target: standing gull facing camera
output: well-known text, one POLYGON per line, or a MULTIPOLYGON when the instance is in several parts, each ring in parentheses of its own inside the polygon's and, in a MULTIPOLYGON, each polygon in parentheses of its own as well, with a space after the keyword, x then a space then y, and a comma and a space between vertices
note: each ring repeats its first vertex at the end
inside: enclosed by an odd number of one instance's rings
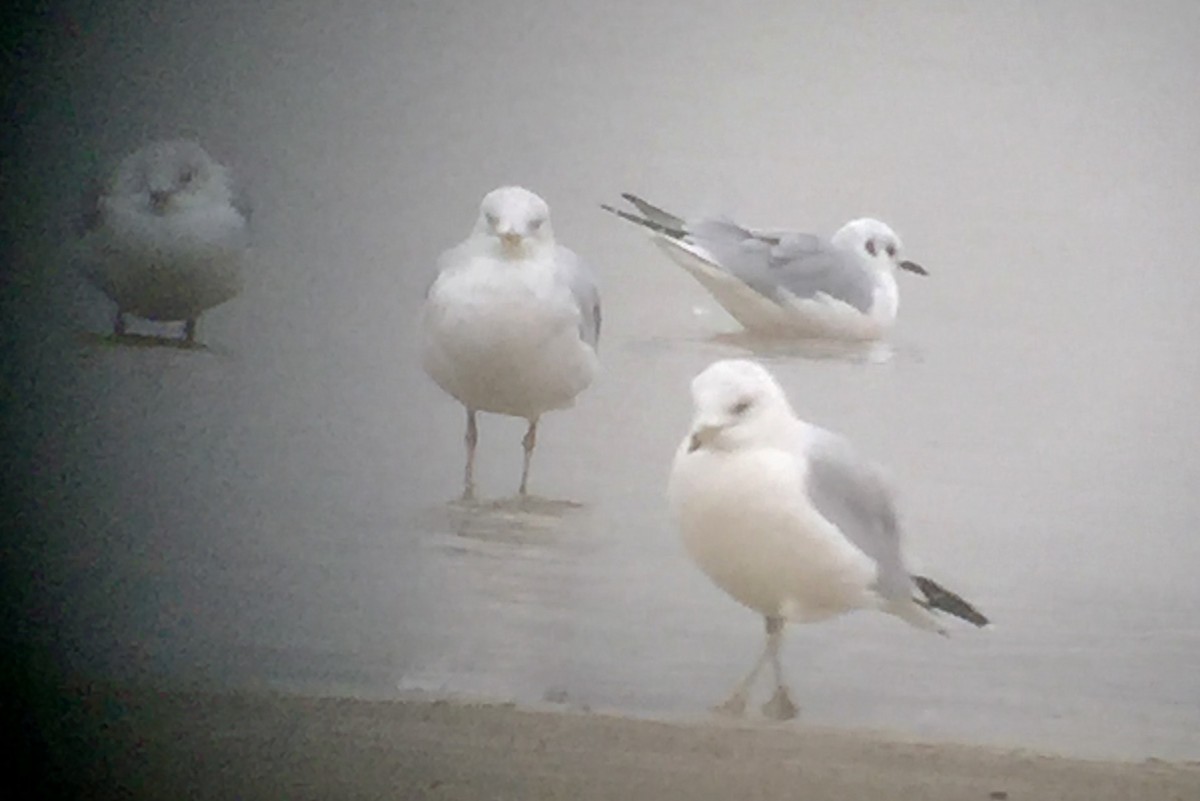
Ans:
POLYGON ((623 195, 641 215, 602 204, 602 208, 655 232, 654 242, 707 289, 717 302, 747 330, 762 334, 849 340, 872 340, 880 338, 896 319, 900 299, 894 271, 898 268, 926 276, 926 269, 901 257, 902 245, 894 231, 883 222, 865 217, 846 224, 828 240, 808 233, 751 231, 725 218, 703 218, 688 222, 631 194, 623 195))
POLYGON ((902 554, 900 528, 889 489, 878 466, 858 456, 846 439, 796 418, 780 385, 764 367, 749 360, 727 360, 714 363, 693 380, 694 421, 675 456, 669 482, 668 498, 687 552, 709 578, 733 598, 764 616, 767 644, 759 659, 718 710, 741 715, 751 686, 768 661, 775 675, 776 691, 762 709, 765 715, 782 721, 797 714, 783 679, 779 653, 785 624, 814 622, 858 609, 874 609, 895 615, 918 628, 945 634, 934 611, 943 611, 982 627, 989 621, 966 601, 927 578, 911 574, 902 554))
POLYGON ((248 244, 248 208, 234 193, 228 171, 193 141, 154 141, 126 157, 87 208, 84 222, 83 257, 79 266, 86 279, 116 303, 113 333, 124 335, 127 314, 157 321, 184 321, 184 342, 194 343, 198 315, 236 296, 242 289, 242 260, 248 244))
POLYGON ((441 255, 438 264, 438 275, 428 290, 423 312, 423 367, 436 383, 467 409, 464 499, 474 494, 474 461, 477 438, 477 413, 482 411, 527 419, 519 494, 525 495, 539 418, 545 412, 570 407, 579 393, 589 386, 598 368, 597 348, 600 331, 600 299, 592 273, 575 253, 555 243, 545 200, 521 187, 501 187, 483 197, 477 223, 469 238, 441 255))

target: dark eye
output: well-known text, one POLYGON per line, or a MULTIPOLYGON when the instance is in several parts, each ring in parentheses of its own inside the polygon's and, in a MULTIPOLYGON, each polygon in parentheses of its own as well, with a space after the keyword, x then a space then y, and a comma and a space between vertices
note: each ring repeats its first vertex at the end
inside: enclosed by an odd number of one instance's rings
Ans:
POLYGON ((889 257, 894 258, 896 254, 896 246, 890 242, 886 247, 886 252, 889 257))
POLYGON ((529 227, 530 231, 534 232, 538 231, 543 224, 545 219, 535 219, 530 222, 529 227))
POLYGON ((865 248, 869 255, 874 256, 877 254, 877 250, 876 243, 874 239, 868 239, 865 244, 865 248))
POLYGON ((736 416, 740 416, 749 410, 752 405, 751 401, 747 399, 743 399, 732 406, 730 408, 731 413, 736 416))
POLYGON ((196 172, 193 168, 188 168, 180 174, 179 180, 182 185, 187 185, 195 178, 196 172))
POLYGON ((494 214, 490 212, 486 212, 485 216, 489 226, 494 227, 498 224, 498 217, 494 214))

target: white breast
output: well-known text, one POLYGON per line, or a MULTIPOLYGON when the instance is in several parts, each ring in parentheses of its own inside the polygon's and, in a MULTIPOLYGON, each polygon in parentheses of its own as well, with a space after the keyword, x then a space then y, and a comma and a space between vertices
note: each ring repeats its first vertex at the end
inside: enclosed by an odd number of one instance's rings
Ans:
POLYGON ((869 589, 875 578, 875 564, 849 542, 809 504, 803 492, 803 465, 789 453, 769 448, 726 452, 701 449, 688 454, 685 443, 676 458, 669 489, 670 501, 689 555, 716 584, 741 603, 765 615, 777 615, 798 621, 819 620, 854 608, 875 607, 877 600, 869 589))
POLYGON ((553 279, 553 263, 530 261, 513 264, 479 256, 463 266, 444 272, 431 288, 423 314, 423 362, 428 373, 448 393, 471 409, 531 418, 568 405, 592 381, 598 364, 594 350, 579 338, 580 313, 568 289, 553 279))
POLYGON ((161 216, 115 204, 107 208, 103 225, 90 237, 85 275, 124 310, 150 319, 177 320, 194 316, 235 296, 243 286, 243 258, 248 242, 246 221, 230 206, 207 206, 161 216))

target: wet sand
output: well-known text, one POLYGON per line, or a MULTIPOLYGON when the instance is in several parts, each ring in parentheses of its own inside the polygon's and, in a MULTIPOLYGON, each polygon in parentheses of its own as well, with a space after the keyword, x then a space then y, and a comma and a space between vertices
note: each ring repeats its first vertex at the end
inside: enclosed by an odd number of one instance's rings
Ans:
POLYGON ((1200 764, 1092 762, 1020 752, 895 740, 884 736, 794 725, 783 727, 704 720, 680 723, 653 722, 588 712, 447 701, 371 701, 255 693, 223 694, 104 690, 78 695, 73 742, 90 751, 91 760, 77 775, 88 782, 91 797, 254 799, 283 798, 510 799, 744 799, 749 798, 912 799, 1192 799, 1200 797, 1200 764))

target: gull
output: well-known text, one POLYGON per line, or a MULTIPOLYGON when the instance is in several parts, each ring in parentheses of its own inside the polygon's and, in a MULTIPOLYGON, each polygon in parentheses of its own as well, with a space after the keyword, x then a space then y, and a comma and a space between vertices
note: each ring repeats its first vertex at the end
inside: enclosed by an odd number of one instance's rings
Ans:
POLYGON ((762 709, 766 716, 784 721, 797 713, 783 679, 779 653, 785 624, 815 622, 858 609, 874 609, 897 616, 917 628, 946 634, 934 610, 944 611, 981 627, 990 622, 972 606, 931 579, 910 573, 902 554, 899 524, 889 487, 880 467, 858 456, 846 439, 796 417, 781 387, 763 366, 747 360, 715 361, 692 381, 695 420, 675 454, 667 495, 689 556, 713 582, 734 599, 765 617, 766 646, 757 662, 717 711, 738 715, 744 711, 750 687, 768 661, 775 675, 775 692, 762 709))
POLYGON ((622 195, 641 215, 601 203, 603 209, 655 232, 654 242, 691 275, 748 331, 762 334, 859 341, 879 339, 895 321, 899 303, 896 268, 927 276, 927 271, 917 263, 903 259, 900 239, 890 227, 876 219, 862 218, 847 223, 828 240, 808 233, 752 231, 722 216, 687 221, 629 193, 622 195))
POLYGON ((601 321, 599 292, 590 269, 574 252, 555 243, 548 204, 535 193, 515 185, 495 189, 483 198, 477 223, 466 240, 440 255, 437 277, 428 289, 423 310, 423 366, 433 380, 467 409, 464 500, 474 496, 474 464, 478 411, 524 418, 529 424, 523 440, 524 458, 519 494, 525 496, 539 418, 543 413, 572 406, 577 395, 590 385, 598 368, 597 350, 601 321))
POLYGON ((86 279, 116 303, 113 335, 124 335, 127 314, 157 321, 184 321, 183 341, 193 345, 198 315, 236 296, 242 289, 242 258, 248 244, 248 206, 234 193, 229 172, 198 144, 187 140, 154 141, 124 157, 105 185, 94 192, 84 218, 83 257, 78 267, 86 279))

